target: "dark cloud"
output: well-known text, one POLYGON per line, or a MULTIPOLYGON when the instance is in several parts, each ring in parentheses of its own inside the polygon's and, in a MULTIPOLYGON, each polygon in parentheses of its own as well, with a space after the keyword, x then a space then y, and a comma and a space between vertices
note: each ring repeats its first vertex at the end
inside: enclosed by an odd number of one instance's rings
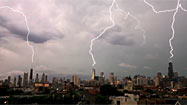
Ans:
POLYGON ((129 38, 125 36, 120 35, 116 35, 114 34, 113 36, 109 37, 107 41, 112 44, 115 45, 120 45, 131 46, 136 44, 136 42, 132 39, 129 38))
MULTIPOLYGON (((14 37, 18 37, 26 41, 27 39, 27 34, 28 30, 27 32, 26 27, 25 29, 21 29, 15 26, 11 25, 8 24, 8 19, 7 21, 4 17, 0 16, 0 26, 7 29, 8 31, 14 35, 17 35, 14 37)), ((38 35, 32 32, 32 30, 29 31, 31 31, 29 35, 29 41, 36 43, 43 43, 51 39, 53 39, 53 37, 50 37, 54 34, 53 33, 47 32, 43 32, 42 35, 38 35)), ((2 34, 1 32, 0 37, 6 36, 3 34, 8 34, 6 33, 2 34)), ((54 36, 56 36, 55 34, 54 36)))
POLYGON ((127 46, 131 46, 135 45, 139 43, 136 39, 137 36, 135 32, 128 32, 130 31, 125 32, 120 26, 117 25, 111 29, 104 34, 101 39, 103 39, 109 43, 113 45, 127 46))

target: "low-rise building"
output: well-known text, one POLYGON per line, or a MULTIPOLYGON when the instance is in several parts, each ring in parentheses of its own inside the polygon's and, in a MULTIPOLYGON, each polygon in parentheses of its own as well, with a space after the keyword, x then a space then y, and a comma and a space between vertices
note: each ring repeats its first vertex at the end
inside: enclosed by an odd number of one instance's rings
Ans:
POLYGON ((138 95, 132 94, 126 94, 123 96, 112 96, 108 99, 112 100, 112 105, 138 105, 139 97, 138 95))

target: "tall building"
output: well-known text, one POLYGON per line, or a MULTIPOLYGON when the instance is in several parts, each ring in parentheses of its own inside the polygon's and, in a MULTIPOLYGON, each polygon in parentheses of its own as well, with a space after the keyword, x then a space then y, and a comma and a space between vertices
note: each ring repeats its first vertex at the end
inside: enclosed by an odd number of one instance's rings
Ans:
POLYGON ((45 83, 45 73, 43 73, 41 79, 41 83, 45 83))
POLYGON ((95 80, 95 75, 96 77, 95 73, 95 69, 93 67, 92 72, 92 74, 91 79, 94 80, 95 80))
POLYGON ((161 72, 158 72, 157 75, 158 78, 161 79, 163 78, 161 77, 163 77, 161 72))
POLYGON ((99 76, 104 78, 104 72, 101 72, 100 74, 101 75, 99 76))
POLYGON ((114 85, 114 73, 110 73, 109 77, 109 81, 111 85, 114 85))
POLYGON ((31 85, 33 82, 33 69, 31 67, 30 72, 30 78, 29 79, 31 85))
POLYGON ((49 76, 45 75, 45 83, 49 82, 48 81, 48 77, 49 76))
POLYGON ((79 79, 77 75, 73 75, 72 78, 72 82, 75 83, 73 84, 78 86, 79 84, 79 79))
POLYGON ((134 78, 133 83, 134 81, 134 85, 147 85, 148 83, 148 78, 147 80, 146 76, 142 75, 135 75, 134 78))
POLYGON ((35 83, 38 83, 39 81, 39 77, 38 73, 36 74, 35 83))
POLYGON ((57 84, 58 83, 58 79, 55 77, 53 77, 52 84, 57 84))
POLYGON ((104 72, 102 72, 100 73, 99 82, 102 84, 104 84, 105 80, 104 72))
POLYGON ((154 84, 155 86, 159 86, 161 81, 162 81, 163 77, 162 73, 161 72, 157 72, 157 74, 154 78, 154 84))
POLYGON ((169 62, 168 73, 169 79, 173 79, 174 75, 173 69, 173 65, 172 62, 169 62))
POLYGON ((154 84, 155 86, 159 86, 160 84, 160 80, 158 76, 155 76, 154 80, 154 84))
POLYGON ((13 84, 15 88, 16 86, 16 77, 14 77, 14 84, 13 84))
POLYGON ((23 82, 23 86, 28 86, 28 73, 24 73, 23 82))
POLYGON ((8 82, 10 85, 11 80, 11 76, 8 76, 8 82))
POLYGON ((18 87, 21 87, 22 85, 22 78, 20 74, 18 77, 18 82, 17 83, 18 87))

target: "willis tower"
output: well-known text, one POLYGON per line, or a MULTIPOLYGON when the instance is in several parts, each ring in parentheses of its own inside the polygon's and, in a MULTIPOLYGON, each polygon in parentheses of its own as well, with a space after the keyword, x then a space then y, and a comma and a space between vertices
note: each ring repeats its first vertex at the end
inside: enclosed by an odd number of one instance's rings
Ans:
POLYGON ((169 78, 171 81, 174 77, 173 66, 172 62, 169 62, 168 73, 169 78))
POLYGON ((33 82, 33 69, 31 67, 30 72, 30 76, 29 81, 30 79, 30 84, 34 83, 33 82))

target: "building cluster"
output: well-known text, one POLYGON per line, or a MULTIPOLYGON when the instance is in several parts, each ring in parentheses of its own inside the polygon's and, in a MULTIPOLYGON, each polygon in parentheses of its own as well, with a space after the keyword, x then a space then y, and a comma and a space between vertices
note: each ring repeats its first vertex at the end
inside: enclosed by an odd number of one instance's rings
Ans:
POLYGON ((19 75, 14 77, 12 82, 11 80, 11 76, 7 76, 9 77, 3 81, 2 79, 0 82, 0 87, 4 87, 17 88, 33 88, 33 86, 43 86, 49 84, 47 75, 46 76, 44 72, 42 75, 40 80, 39 78, 39 74, 37 73, 36 72, 36 76, 37 77, 33 78, 33 70, 31 67, 30 71, 30 75, 28 72, 24 72, 23 75, 24 76, 19 75))
POLYGON ((133 77, 127 76, 129 77, 122 77, 122 79, 120 80, 113 74, 115 73, 110 73, 108 79, 106 79, 103 72, 100 73, 100 76, 96 76, 95 69, 92 70, 92 74, 91 79, 86 85, 91 86, 100 86, 104 84, 110 84, 117 87, 118 86, 125 88, 123 89, 131 90, 135 89, 137 87, 145 87, 150 86, 148 87, 163 88, 167 88, 175 90, 178 89, 182 89, 186 87, 187 85, 187 78, 184 77, 186 76, 179 76, 178 73, 173 71, 173 66, 172 62, 169 62, 168 73, 168 75, 164 75, 160 72, 157 73, 155 77, 151 78, 152 77, 147 77, 143 75, 136 75, 133 77))
POLYGON ((115 73, 110 73, 108 78, 105 77, 104 72, 101 72, 99 76, 96 75, 96 70, 92 69, 91 79, 89 80, 82 80, 77 76, 79 75, 74 75, 72 76, 72 80, 63 78, 59 78, 53 77, 52 82, 48 82, 48 76, 43 73, 40 80, 39 78, 39 74, 37 72, 34 80, 33 75, 33 69, 30 70, 30 75, 27 74, 29 73, 24 73, 22 78, 20 74, 16 79, 16 76, 13 80, 13 82, 11 82, 11 78, 9 75, 7 79, 3 80, 5 81, 0 81, 0 87, 27 88, 31 90, 36 93, 38 92, 45 91, 42 89, 49 89, 49 93, 53 92, 60 93, 66 93, 71 89, 82 89, 87 91, 86 95, 90 94, 94 95, 98 94, 100 90, 99 90, 101 86, 106 85, 110 85, 117 88, 118 90, 122 92, 126 91, 129 93, 126 93, 122 96, 111 96, 110 99, 114 105, 133 104, 142 104, 149 103, 164 104, 168 102, 170 102, 170 98, 186 98, 187 100, 187 78, 184 77, 186 76, 179 76, 178 73, 173 71, 173 66, 172 62, 169 62, 168 73, 168 75, 164 75, 160 72, 157 73, 154 78, 143 76, 145 75, 136 75, 133 77, 130 76, 124 77, 123 76, 121 80, 117 78, 118 77, 113 74, 115 73))

